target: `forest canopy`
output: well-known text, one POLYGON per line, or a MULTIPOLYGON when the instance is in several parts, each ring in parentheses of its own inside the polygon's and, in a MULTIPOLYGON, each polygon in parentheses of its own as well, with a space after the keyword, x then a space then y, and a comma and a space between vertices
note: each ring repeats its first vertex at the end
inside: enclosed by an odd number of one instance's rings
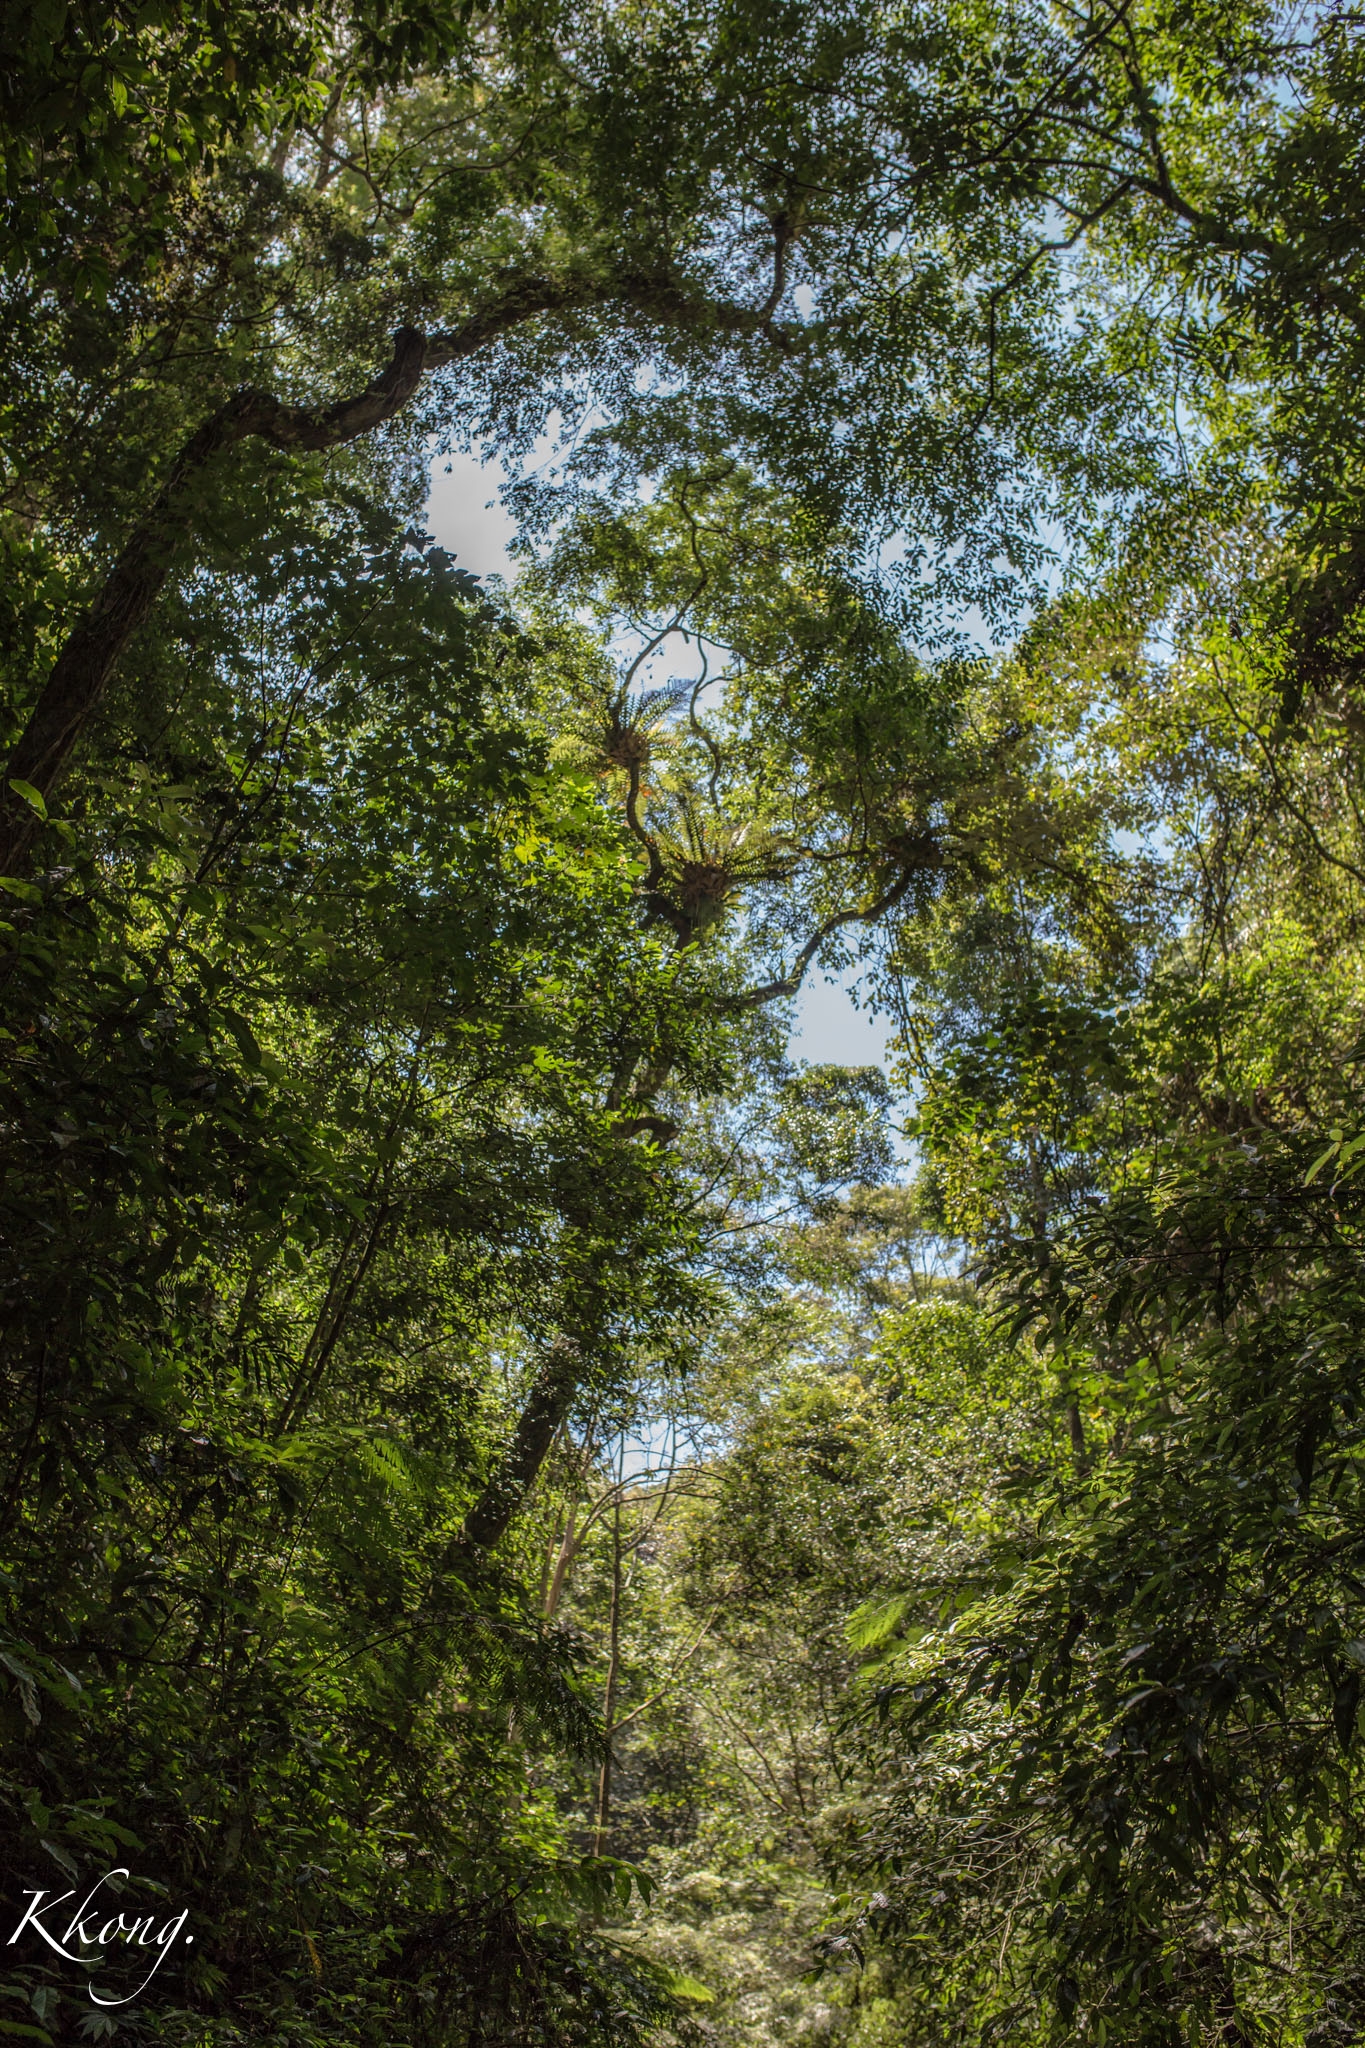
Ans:
POLYGON ((560 2048, 1353 2043, 1365 2029, 1361 1710, 1365 1673, 1365 407, 1365 44, 1357 11, 1212 1, 358 0, 356 5, 34 0, 0 14, 0 548, 0 1868, 5 1876, 0 2035, 212 2048, 560 2048), (428 531, 432 469, 474 456, 515 522, 510 573, 479 579, 428 531), (889 1068, 794 1058, 794 1005, 820 975, 853 976, 892 1034, 889 1068), (115 1925, 191 1929, 147 1978, 115 1925), (103 1885, 108 1932, 64 1916, 103 1885))

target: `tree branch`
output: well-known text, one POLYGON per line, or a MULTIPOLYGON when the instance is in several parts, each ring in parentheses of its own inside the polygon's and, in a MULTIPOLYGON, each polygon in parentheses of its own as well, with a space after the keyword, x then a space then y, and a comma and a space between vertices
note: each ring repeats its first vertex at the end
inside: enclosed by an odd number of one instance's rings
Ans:
POLYGON ((238 442, 256 436, 284 450, 321 450, 342 444, 379 426, 407 403, 423 375, 425 342, 416 329, 399 328, 389 364, 361 393, 318 412, 287 405, 272 396, 252 390, 241 392, 211 416, 183 446, 151 507, 134 530, 92 605, 69 635, 5 769, 0 796, 0 873, 15 874, 26 861, 39 829, 38 813, 9 785, 23 780, 45 799, 53 789, 85 725, 101 701, 121 655, 148 615, 187 543, 198 485, 219 456, 238 442))
POLYGON ((677 1681, 682 1671, 710 1632, 720 1612, 719 1606, 713 1608, 702 1628, 671 1668, 662 1686, 614 1722, 612 1731, 614 1735, 662 1699, 677 1681))
POLYGON ((802 948, 790 973, 734 998, 725 1006, 733 1010, 758 1007, 779 998, 794 995, 799 991, 805 972, 825 942, 838 929, 853 922, 874 923, 894 907, 905 895, 916 874, 928 866, 940 864, 937 860, 908 865, 888 890, 871 906, 854 908, 835 914, 822 923, 802 948))
POLYGON ((254 437, 286 452, 324 452, 372 431, 403 410, 426 374, 468 358, 525 322, 548 313, 622 304, 653 320, 696 333, 762 333, 786 346, 760 309, 690 297, 673 278, 623 272, 614 277, 527 278, 509 283, 500 298, 455 329, 426 336, 407 325, 398 329, 390 362, 362 392, 321 410, 289 405, 269 394, 245 389, 219 408, 183 445, 153 503, 138 523, 89 609, 70 633, 0 779, 0 874, 19 875, 27 864, 41 827, 39 812, 11 784, 22 781, 46 801, 104 693, 129 642, 145 621, 192 537, 194 511, 205 474, 228 448, 254 437))

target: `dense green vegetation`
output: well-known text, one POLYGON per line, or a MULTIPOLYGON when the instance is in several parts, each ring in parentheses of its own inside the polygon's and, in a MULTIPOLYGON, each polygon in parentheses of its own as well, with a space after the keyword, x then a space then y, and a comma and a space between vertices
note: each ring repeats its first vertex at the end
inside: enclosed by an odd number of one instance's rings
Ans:
POLYGON ((6 1881, 0 2033, 27 2042, 569 2044, 1349 2043, 1365 2030, 1361 1695, 1365 1682, 1365 698, 1365 48, 1354 12, 1208 4, 688 0, 216 7, 32 4, 0 20, 3 211, 0 660, 0 1866, 6 1881), (430 465, 472 446, 502 465, 519 535, 517 576, 481 586, 424 529, 430 465), (194 1933, 141 1994, 114 1939, 71 1962, 18 1923, 33 1890, 80 1899, 111 1869, 120 1907, 191 1916, 194 1933), (804 979, 853 967, 895 1032, 894 1070, 792 1063, 787 1034, 804 979))

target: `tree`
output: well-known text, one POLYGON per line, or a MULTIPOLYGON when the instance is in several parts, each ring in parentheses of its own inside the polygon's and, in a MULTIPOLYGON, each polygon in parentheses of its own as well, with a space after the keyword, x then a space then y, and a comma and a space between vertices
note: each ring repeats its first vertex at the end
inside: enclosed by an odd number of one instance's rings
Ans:
POLYGON ((882 1759, 884 1791, 844 1854, 877 1897, 871 1917, 928 1997, 943 1998, 932 1945, 918 1953, 929 1883, 944 1889, 946 1926, 983 1936, 994 1962, 958 1974, 964 2009, 993 2025, 1133 2040, 1335 2039, 1356 2025, 1358 1895, 1354 1873, 1357 1612, 1355 1202, 1358 765, 1340 682, 1314 692, 1291 727, 1282 716, 1284 620, 1255 554, 1187 616, 1175 660, 1134 662, 1057 768, 1083 790, 1121 794, 1128 827, 1162 831, 1166 846, 1110 859, 1111 933, 1135 932, 1116 1007, 1110 951, 1063 927, 1037 880, 999 892, 989 950, 982 919, 963 905, 916 957, 938 1000, 921 1014, 929 1081, 920 1131, 949 1207, 985 1255, 1001 1311, 1035 1346, 1072 1409, 1074 1453, 1036 1497, 1036 1548, 947 1625, 895 1651, 868 1706, 869 1757, 882 1759), (1144 878, 1163 869, 1164 917, 1144 878))
MULTIPOLYGON (((1350 1956, 1353 1838, 1326 1755, 1355 1729, 1348 1591, 1351 1390, 1353 1033, 1299 994, 1307 960, 1353 1001, 1357 584, 1357 237, 1358 50, 1348 21, 1297 30, 1264 12, 715 5, 583 10, 44 11, 6 27, 4 778, 6 1471, 10 1861, 83 1867, 131 1831, 169 1841, 221 1930, 169 2032, 249 2031, 634 2040, 675 2011, 664 1980, 601 1925, 631 1773, 601 1748, 636 1708, 622 1561, 636 1531, 614 1508, 606 1670, 537 1597, 550 1478, 567 1528, 606 1415, 626 1421, 658 1380, 759 1334, 776 1373, 813 1275, 843 1293, 804 1326, 821 1370, 779 1392, 726 1464, 732 1561, 755 1601, 796 1600, 824 1690, 813 1716, 791 1624, 708 1636, 737 1743, 806 1790, 810 1725, 834 1778, 926 1759, 914 1797, 806 1849, 867 1877, 906 1956, 921 1930, 893 1864, 928 1870, 968 1810, 1000 1855, 959 1875, 960 1927, 1026 1929, 1012 2005, 974 1947, 951 2009, 993 2024, 1243 2032, 1350 2010, 1354 1970, 1281 1993, 1242 1951, 1243 1890, 1316 1827, 1342 1900, 1298 1954, 1350 1956), (989 1540, 889 1582, 889 1511, 844 1424, 849 1374, 909 1285, 898 1233, 987 1255, 994 1300, 1047 1327, 1042 1385, 1066 1427, 1025 1473, 1019 1512, 969 1457, 989 1540), (776 1019, 808 969, 858 957, 875 970, 922 1086, 916 1196, 887 1192, 880 1078, 784 1066, 776 1019), (505 459, 530 568, 491 604, 420 531, 430 449, 479 443, 505 459), (849 1663, 840 1610, 868 1590, 862 1648, 888 1654, 882 1731, 855 1755, 832 1730, 849 1663), (1084 1745, 1153 1657, 1146 1725, 1215 1759, 1145 1773, 1123 1733, 1104 1773, 1084 1745), (1265 1671, 1234 1695, 1191 1660, 1200 1629, 1258 1625, 1265 1671), (1257 1609, 1253 1561, 1268 1550, 1332 1609, 1300 1642, 1288 1593, 1257 1609), (1160 1631, 1138 1651, 1125 1559, 1174 1556, 1160 1631), (741 1669, 760 1640, 793 1712, 776 1748, 741 1669), (1009 659, 968 658, 967 606, 998 636, 1029 622, 1009 659), (1010 1846, 1027 1773, 1058 1802, 1010 1846), (575 1839, 575 1773, 598 1785, 595 1844, 575 1839), (806 1205, 815 1227, 782 1253, 777 1203, 806 1205), (1074 586, 1043 603, 1057 549, 1074 586)), ((929 1384, 968 1354, 995 1391, 951 1396, 983 1436, 1029 1437, 1044 1395, 919 1271, 929 1384)), ((64 1986, 24 1963, 17 1988, 42 2032, 74 2022, 64 1986)), ((1279 1900, 1256 1931, 1278 1961, 1279 1900)))

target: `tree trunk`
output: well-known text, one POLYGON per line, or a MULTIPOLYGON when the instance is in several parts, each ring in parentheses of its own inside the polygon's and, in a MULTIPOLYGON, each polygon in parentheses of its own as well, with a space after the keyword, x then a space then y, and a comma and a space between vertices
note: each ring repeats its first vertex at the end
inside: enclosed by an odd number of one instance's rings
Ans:
POLYGON ((518 1422, 511 1441, 469 1512, 447 1558, 454 1569, 496 1546, 532 1488, 560 1426, 567 1417, 579 1387, 582 1364, 580 1349, 574 1340, 562 1335, 549 1349, 518 1422))
POLYGON ((603 1854, 610 1817, 612 1766, 612 1745, 619 1666, 619 1631, 622 1585, 621 1560, 621 1506, 618 1475, 618 1489, 613 1511, 613 1568, 609 1626, 609 1655, 603 1714, 605 1743, 599 1779, 594 1846, 594 1854, 599 1857, 603 1854))

